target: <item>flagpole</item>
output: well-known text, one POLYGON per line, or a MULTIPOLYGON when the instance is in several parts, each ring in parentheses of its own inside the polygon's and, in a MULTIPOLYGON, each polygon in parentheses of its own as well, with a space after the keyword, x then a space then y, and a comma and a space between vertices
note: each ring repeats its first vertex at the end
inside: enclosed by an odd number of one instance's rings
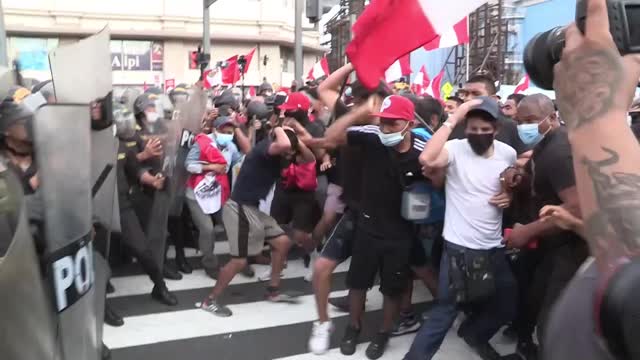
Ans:
MULTIPOLYGON (((465 79, 465 81, 468 81, 470 76, 469 71, 470 73, 470 62, 469 64, 470 58, 470 42, 471 44, 470 38, 465 47, 466 48, 465 52, 466 60, 465 79)), ((469 29, 469 16, 467 16, 467 29, 469 29)))

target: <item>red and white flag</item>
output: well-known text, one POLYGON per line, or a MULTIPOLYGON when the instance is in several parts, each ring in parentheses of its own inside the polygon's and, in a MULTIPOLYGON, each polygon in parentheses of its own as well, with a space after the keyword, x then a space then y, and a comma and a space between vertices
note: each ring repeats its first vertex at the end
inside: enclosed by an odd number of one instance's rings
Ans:
POLYGON ((307 80, 313 81, 320 78, 324 76, 328 76, 330 73, 330 68, 329 70, 328 62, 326 56, 325 56, 311 68, 307 76, 307 80))
POLYGON ((424 46, 424 50, 432 50, 440 48, 446 48, 468 43, 469 42, 468 21, 468 17, 465 16, 464 18, 431 41, 424 46))
POLYGON ((432 41, 446 32, 471 12, 488 0, 457 0, 453 1, 433 0, 372 0, 355 23, 352 30, 354 36, 346 51, 348 56, 356 71, 359 79, 365 87, 372 89, 376 87, 387 69, 395 60, 432 41))
POLYGON ((205 71, 204 70, 203 76, 204 75, 203 85, 206 89, 210 89, 220 85, 222 84, 222 73, 219 68, 215 68, 217 69, 209 69, 205 71))
POLYGON ((410 54, 406 54, 395 61, 385 72, 385 79, 387 83, 391 83, 398 80, 402 77, 406 75, 410 75, 411 73, 410 58, 410 54))
POLYGON ((412 92, 417 95, 423 95, 426 91, 430 83, 430 80, 426 70, 425 66, 423 65, 418 73, 417 73, 412 82, 411 87, 412 92))
POLYGON ((529 89, 530 81, 528 74, 526 74, 520 81, 516 87, 514 91, 515 94, 523 93, 527 90, 529 89))
POLYGON ((256 50, 256 48, 253 48, 249 53, 245 55, 246 63, 244 70, 245 75, 246 74, 249 68, 256 50))
POLYGON ((442 71, 431 81, 430 85, 427 89, 426 93, 436 99, 441 99, 441 83, 444 76, 444 70, 440 70, 442 71))

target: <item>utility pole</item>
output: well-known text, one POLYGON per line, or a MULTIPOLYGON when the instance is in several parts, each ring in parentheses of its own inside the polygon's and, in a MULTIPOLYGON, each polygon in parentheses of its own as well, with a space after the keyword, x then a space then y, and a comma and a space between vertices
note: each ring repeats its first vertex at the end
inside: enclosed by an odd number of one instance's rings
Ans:
POLYGON ((210 52, 211 35, 210 34, 210 6, 218 0, 203 0, 203 30, 202 53, 199 54, 198 62, 199 62, 201 70, 201 76, 203 75, 204 71, 208 65, 211 57, 210 52))
POLYGON ((303 85, 302 84, 303 68, 303 58, 302 35, 302 16, 303 12, 304 0, 295 0, 295 13, 294 54, 294 62, 295 60, 294 71, 295 79, 299 86, 303 85))

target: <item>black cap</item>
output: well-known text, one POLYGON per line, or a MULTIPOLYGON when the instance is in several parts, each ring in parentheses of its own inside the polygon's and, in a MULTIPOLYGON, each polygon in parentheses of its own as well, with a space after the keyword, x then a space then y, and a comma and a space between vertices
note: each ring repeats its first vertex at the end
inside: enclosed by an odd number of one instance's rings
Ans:
POLYGON ((133 106, 135 115, 143 113, 146 109, 146 108, 151 106, 155 106, 155 103, 150 97, 151 94, 146 93, 137 97, 135 101, 133 106))
POLYGON ((499 118, 500 114, 500 110, 498 104, 495 99, 488 97, 480 97, 474 98, 478 100, 482 100, 482 103, 473 107, 468 113, 467 118, 471 113, 481 112, 485 113, 495 120, 499 118))
POLYGON ((247 115, 250 120, 255 116, 257 120, 261 120, 269 118, 270 112, 268 107, 265 103, 258 101, 251 101, 247 106, 247 115))

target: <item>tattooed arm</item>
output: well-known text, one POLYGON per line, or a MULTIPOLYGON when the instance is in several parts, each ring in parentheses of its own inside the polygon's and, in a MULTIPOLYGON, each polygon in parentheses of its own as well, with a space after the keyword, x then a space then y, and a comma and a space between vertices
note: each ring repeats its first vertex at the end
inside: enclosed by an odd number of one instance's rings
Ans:
POLYGON ((555 81, 554 85, 561 114, 569 129, 573 153, 577 187, 587 237, 592 253, 596 258, 600 270, 604 271, 621 260, 638 253, 640 249, 640 147, 625 121, 626 112, 632 99, 640 74, 640 55, 620 56, 609 32, 609 24, 605 0, 589 0, 587 12, 586 30, 584 36, 573 23, 567 30, 566 43, 561 62, 555 66, 555 81))

